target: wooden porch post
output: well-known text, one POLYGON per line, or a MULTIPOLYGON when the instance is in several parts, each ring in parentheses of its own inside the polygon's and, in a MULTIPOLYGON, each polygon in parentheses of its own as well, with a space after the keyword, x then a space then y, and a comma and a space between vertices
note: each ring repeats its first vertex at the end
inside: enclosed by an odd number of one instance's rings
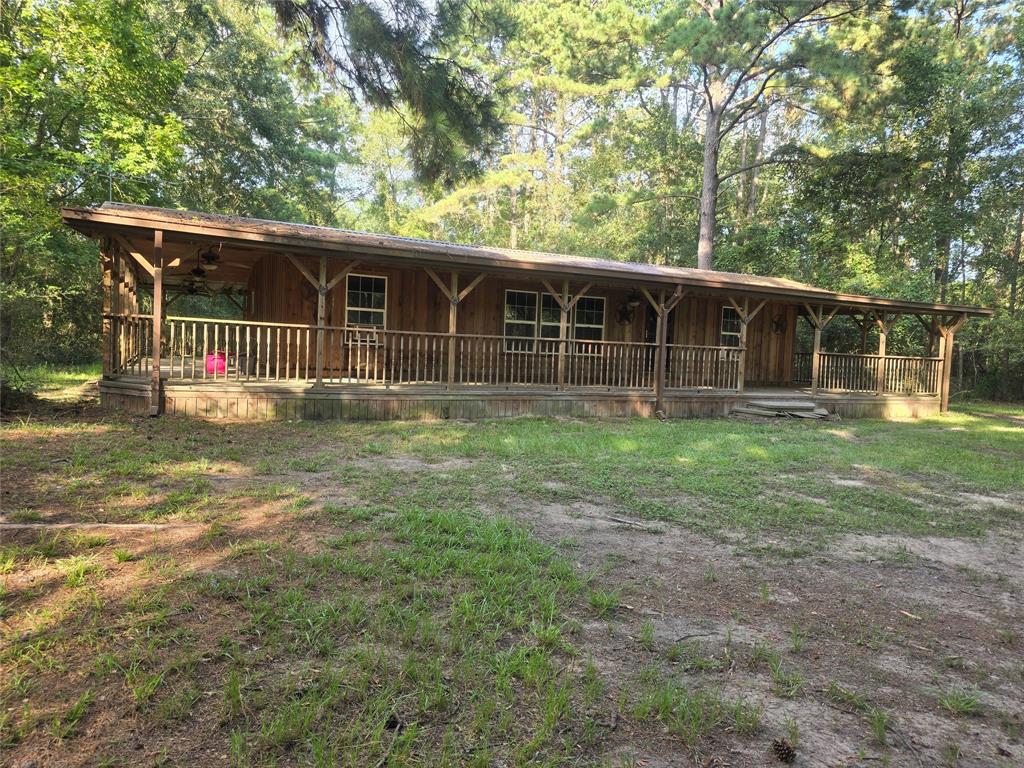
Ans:
POLYGON ((886 357, 887 335, 892 321, 888 319, 887 312, 876 313, 875 321, 879 329, 879 335, 878 358, 876 374, 876 396, 884 395, 886 382, 886 357))
POLYGON ((450 280, 450 286, 445 284, 433 269, 424 266, 424 270, 449 302, 449 323, 447 373, 447 389, 453 389, 455 381, 457 314, 458 304, 466 298, 484 278, 485 274, 481 273, 460 291, 458 287, 458 275, 453 269, 450 280))
POLYGON ((560 307, 559 340, 558 363, 558 390, 565 390, 566 374, 566 351, 569 310, 569 280, 563 280, 560 307))
MULTIPOLYGON (((360 261, 352 261, 335 275, 329 282, 327 278, 327 256, 320 256, 318 278, 314 278, 310 271, 290 253, 285 256, 313 287, 318 293, 317 316, 316 355, 315 367, 316 381, 315 387, 320 388, 323 384, 323 378, 325 351, 326 298, 337 284, 347 277, 355 267, 359 265, 360 261)), ((250 297, 245 304, 251 310, 253 303, 250 297)))
POLYGON ((839 309, 837 304, 826 317, 824 305, 818 305, 817 310, 806 303, 804 305, 814 329, 814 336, 812 357, 811 386, 812 397, 819 393, 820 371, 821 337, 821 332, 833 318, 839 309))
POLYGON ((154 280, 153 289, 153 314, 151 380, 150 407, 150 416, 159 416, 160 410, 161 348, 162 338, 163 304, 163 230, 154 230, 153 251, 154 280))
POLYGON ((947 413, 949 404, 951 369, 955 333, 965 323, 967 318, 966 314, 961 314, 956 320, 948 324, 943 320, 938 323, 937 327, 940 333, 939 344, 939 350, 942 363, 940 390, 940 413, 947 413))
POLYGON ((745 378, 747 354, 747 330, 748 324, 746 320, 746 312, 749 307, 749 299, 744 297, 743 308, 743 313, 738 313, 740 316, 740 356, 738 369, 737 392, 742 393, 745 387, 745 378))
POLYGON ((946 354, 947 344, 946 334, 940 334, 938 337, 938 346, 937 355, 940 359, 939 387, 940 409, 941 414, 948 412, 948 389, 949 379, 947 372, 949 367, 946 354))
POLYGON ((565 389, 568 330, 569 316, 574 306, 585 296, 592 286, 590 282, 581 287, 571 299, 569 297, 569 280, 564 278, 561 291, 556 291, 551 283, 547 280, 540 281, 559 306, 560 310, 558 356, 557 367, 557 388, 561 390, 565 389))
POLYGON ((110 317, 112 310, 113 260, 110 241, 104 238, 101 245, 103 301, 102 336, 103 340, 102 361, 102 374, 104 378, 109 377, 112 373, 117 362, 113 360, 116 341, 113 337, 114 324, 110 317))
POLYGON ((657 315, 656 337, 657 343, 655 362, 656 370, 655 383, 656 412, 664 412, 665 365, 667 334, 667 313, 665 309, 666 300, 664 289, 658 293, 658 301, 656 309, 657 315))
POLYGON ((811 388, 812 396, 817 396, 819 389, 820 356, 821 348, 821 335, 822 329, 816 318, 812 322, 814 331, 813 336, 812 366, 811 377, 811 388))
POLYGON ((656 301, 647 288, 641 286, 641 291, 655 311, 657 316, 656 338, 654 389, 656 404, 656 412, 664 413, 664 392, 666 384, 667 338, 667 330, 670 313, 686 294, 682 285, 677 285, 676 289, 672 296, 667 301, 664 289, 660 291, 656 301))
POLYGON ((743 392, 745 387, 745 379, 747 352, 747 340, 748 324, 761 310, 768 301, 763 299, 754 310, 750 312, 748 296, 744 298, 742 308, 731 296, 729 300, 740 320, 740 353, 738 371, 737 392, 743 392))
POLYGON ((457 317, 459 299, 458 280, 458 273, 453 270, 450 279, 449 324, 447 375, 447 389, 453 389, 455 381, 457 317))
POLYGON ((325 343, 325 324, 327 288, 327 258, 322 255, 319 261, 319 270, 317 290, 318 294, 317 317, 316 358, 316 388, 323 387, 323 378, 325 343))

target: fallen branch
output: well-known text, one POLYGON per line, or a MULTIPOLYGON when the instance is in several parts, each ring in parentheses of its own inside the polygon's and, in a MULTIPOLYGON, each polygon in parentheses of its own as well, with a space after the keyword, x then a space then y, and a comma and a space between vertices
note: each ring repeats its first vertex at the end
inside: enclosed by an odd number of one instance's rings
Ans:
POLYGON ((655 532, 658 530, 647 525, 630 520, 613 516, 605 516, 605 519, 619 524, 628 526, 642 530, 646 532, 655 532))

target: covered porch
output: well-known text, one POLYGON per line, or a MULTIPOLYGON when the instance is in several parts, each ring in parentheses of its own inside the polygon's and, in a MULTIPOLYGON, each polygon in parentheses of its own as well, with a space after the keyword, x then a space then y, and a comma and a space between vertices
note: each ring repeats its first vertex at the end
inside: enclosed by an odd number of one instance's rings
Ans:
POLYGON ((782 279, 488 249, 246 219, 110 204, 100 208, 65 210, 67 223, 101 239, 104 262, 104 403, 138 412, 260 417, 321 418, 465 417, 521 414, 702 416, 725 414, 759 394, 811 398, 840 415, 915 416, 946 410, 954 335, 970 314, 987 314, 986 310, 838 294, 782 279), (219 298, 220 317, 173 311, 200 291, 219 298), (890 354, 890 336, 903 317, 898 336, 901 354, 890 354))

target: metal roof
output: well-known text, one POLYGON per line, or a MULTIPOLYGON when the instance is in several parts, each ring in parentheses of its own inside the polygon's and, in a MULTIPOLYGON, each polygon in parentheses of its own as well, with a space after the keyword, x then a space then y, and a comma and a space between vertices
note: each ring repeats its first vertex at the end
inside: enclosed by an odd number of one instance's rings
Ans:
POLYGON ((350 256, 358 253, 441 268, 472 267, 503 272, 527 270, 547 276, 570 276, 583 279, 642 285, 678 285, 715 292, 734 291, 765 297, 786 297, 796 300, 854 307, 867 307, 929 313, 965 313, 973 315, 992 315, 992 310, 968 306, 937 304, 833 292, 790 279, 584 257, 561 254, 455 243, 227 215, 108 202, 96 208, 66 208, 61 211, 66 224, 88 235, 121 234, 137 240, 149 232, 162 229, 166 243, 175 239, 197 242, 217 241, 240 248, 350 256))

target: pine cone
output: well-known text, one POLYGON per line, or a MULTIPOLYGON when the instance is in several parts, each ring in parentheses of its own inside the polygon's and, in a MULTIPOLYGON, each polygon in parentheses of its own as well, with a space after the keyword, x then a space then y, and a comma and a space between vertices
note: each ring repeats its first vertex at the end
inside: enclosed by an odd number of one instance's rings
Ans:
POLYGON ((778 760, 784 763, 789 764, 794 763, 796 756, 796 751, 792 744, 785 738, 779 738, 772 741, 772 749, 778 760))

